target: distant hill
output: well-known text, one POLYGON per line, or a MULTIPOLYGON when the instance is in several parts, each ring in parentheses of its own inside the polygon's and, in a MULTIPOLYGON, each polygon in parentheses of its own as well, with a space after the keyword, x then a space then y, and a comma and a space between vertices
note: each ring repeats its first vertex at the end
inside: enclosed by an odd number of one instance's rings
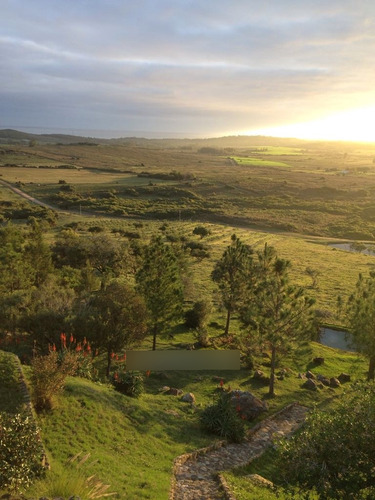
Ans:
POLYGON ((35 141, 40 144, 65 144, 88 143, 106 143, 109 141, 105 139, 97 139, 80 136, 60 134, 35 134, 9 129, 2 129, 0 132, 0 143, 7 144, 23 143, 25 144, 31 141, 35 141))
POLYGON ((335 145, 343 144, 339 141, 335 142, 331 141, 327 142, 323 141, 312 141, 293 138, 283 138, 264 136, 230 136, 214 138, 192 139, 175 139, 171 138, 159 139, 151 139, 139 137, 126 137, 109 139, 61 134, 35 134, 9 129, 2 129, 0 132, 0 144, 27 144, 31 141, 35 141, 39 144, 60 144, 64 145, 73 144, 105 144, 122 145, 147 148, 158 148, 163 149, 168 148, 199 149, 204 147, 221 149, 230 148, 240 149, 263 146, 278 146, 304 148, 310 148, 324 144, 335 145))

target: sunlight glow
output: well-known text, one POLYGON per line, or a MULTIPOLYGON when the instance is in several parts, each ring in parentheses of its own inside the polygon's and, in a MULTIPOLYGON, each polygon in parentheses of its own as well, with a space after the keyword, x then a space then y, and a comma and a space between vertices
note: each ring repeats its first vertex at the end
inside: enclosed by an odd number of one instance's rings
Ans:
POLYGON ((331 140, 348 141, 375 142, 375 106, 363 108, 343 112, 313 121, 276 127, 244 131, 240 135, 262 135, 278 137, 289 137, 305 139, 331 140))

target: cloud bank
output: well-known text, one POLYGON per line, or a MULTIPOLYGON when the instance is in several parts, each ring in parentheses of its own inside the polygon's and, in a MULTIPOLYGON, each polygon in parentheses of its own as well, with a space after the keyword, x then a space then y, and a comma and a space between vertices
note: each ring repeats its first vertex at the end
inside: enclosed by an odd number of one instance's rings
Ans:
POLYGON ((31 127, 46 130, 102 130, 110 137, 140 132, 154 136, 179 134, 189 136, 214 135, 276 126, 317 119, 322 115, 375 104, 375 3, 371 0, 270 0, 262 3, 251 0, 157 0, 63 0, 3 0, 0 24, 0 127, 31 127))

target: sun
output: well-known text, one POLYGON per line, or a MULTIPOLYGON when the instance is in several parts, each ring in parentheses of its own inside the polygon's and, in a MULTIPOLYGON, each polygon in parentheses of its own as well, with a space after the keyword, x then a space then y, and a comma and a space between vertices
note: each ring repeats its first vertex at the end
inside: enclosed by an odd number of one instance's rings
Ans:
POLYGON ((371 142, 375 142, 375 106, 371 106, 365 108, 353 109, 348 111, 342 112, 312 121, 276 127, 254 130, 246 132, 245 134, 258 135, 263 135, 279 137, 292 137, 306 139, 329 140, 350 141, 371 142))

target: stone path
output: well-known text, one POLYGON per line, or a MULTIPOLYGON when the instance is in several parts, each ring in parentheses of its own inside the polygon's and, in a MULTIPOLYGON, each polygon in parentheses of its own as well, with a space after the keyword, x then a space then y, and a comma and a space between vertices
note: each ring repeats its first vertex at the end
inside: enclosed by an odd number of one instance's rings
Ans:
POLYGON ((286 407, 276 414, 264 420, 258 424, 244 442, 239 444, 227 444, 223 441, 217 445, 178 457, 174 464, 174 474, 170 496, 170 500, 216 500, 228 498, 222 488, 218 476, 219 472, 247 464, 253 459, 261 455, 267 447, 271 445, 275 437, 287 436, 293 433, 303 422, 309 409, 296 403, 286 407))

